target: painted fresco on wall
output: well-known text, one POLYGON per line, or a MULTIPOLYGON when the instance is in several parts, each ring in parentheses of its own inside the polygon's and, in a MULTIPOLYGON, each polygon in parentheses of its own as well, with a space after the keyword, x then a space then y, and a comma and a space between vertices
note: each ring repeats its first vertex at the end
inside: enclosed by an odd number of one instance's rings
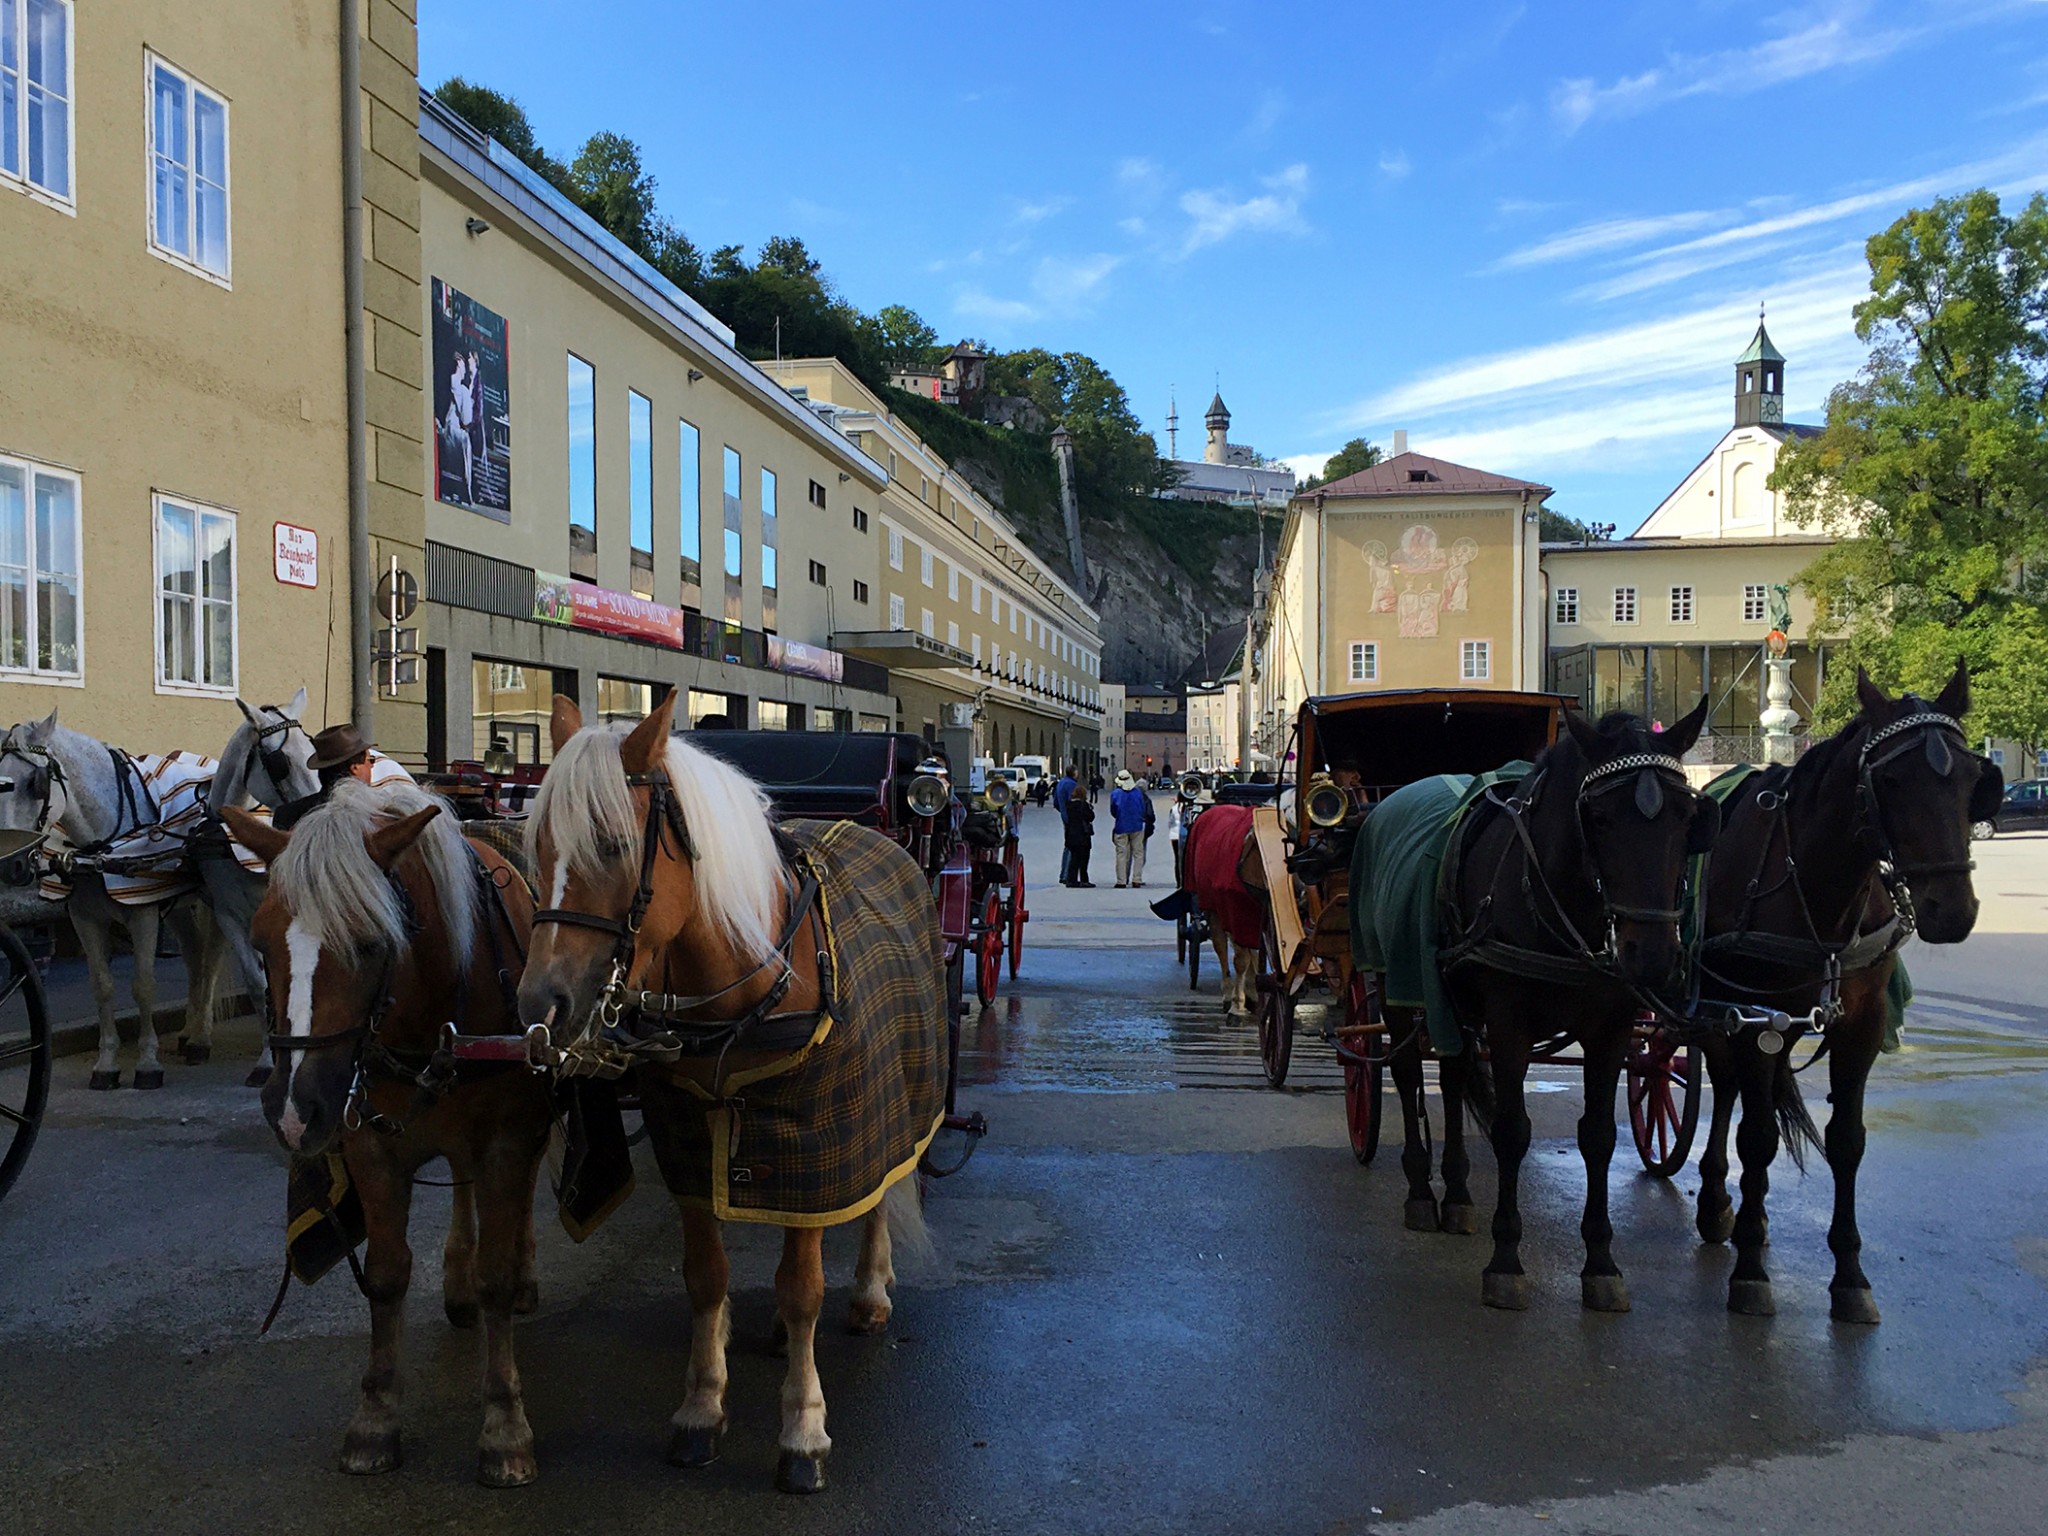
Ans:
POLYGON ((1440 633, 1440 614, 1468 612, 1470 603, 1470 571, 1479 554, 1479 543, 1469 536, 1456 539, 1447 550, 1442 547, 1436 530, 1427 524, 1413 524, 1404 531, 1391 555, 1384 541, 1370 540, 1361 549, 1370 580, 1370 612, 1396 615, 1400 638, 1434 638, 1440 633))
POLYGON ((436 484, 436 499, 509 524, 511 510, 511 475, 509 385, 509 324, 504 318, 435 277, 432 281, 436 484))

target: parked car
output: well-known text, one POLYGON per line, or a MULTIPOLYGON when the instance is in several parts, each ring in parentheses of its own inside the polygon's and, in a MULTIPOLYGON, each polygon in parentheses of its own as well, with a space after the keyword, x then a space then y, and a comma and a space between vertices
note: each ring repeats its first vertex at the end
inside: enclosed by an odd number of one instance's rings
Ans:
POLYGON ((2048 779, 2032 779, 2007 786, 2001 808, 1995 822, 1977 823, 1973 834, 1980 839, 1990 837, 1999 832, 2013 832, 2048 828, 2048 779))

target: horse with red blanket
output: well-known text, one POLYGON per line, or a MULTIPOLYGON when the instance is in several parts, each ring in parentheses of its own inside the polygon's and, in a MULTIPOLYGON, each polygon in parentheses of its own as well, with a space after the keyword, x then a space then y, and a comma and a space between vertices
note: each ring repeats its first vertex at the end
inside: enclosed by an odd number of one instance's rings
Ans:
POLYGON ((1184 853, 1184 886, 1195 906, 1209 916, 1211 939, 1224 977, 1223 992, 1228 1013, 1250 1013, 1249 981, 1265 922, 1265 892, 1247 876, 1247 869, 1258 871, 1257 853, 1251 839, 1253 811, 1250 806, 1214 805, 1202 810, 1187 831, 1184 853))

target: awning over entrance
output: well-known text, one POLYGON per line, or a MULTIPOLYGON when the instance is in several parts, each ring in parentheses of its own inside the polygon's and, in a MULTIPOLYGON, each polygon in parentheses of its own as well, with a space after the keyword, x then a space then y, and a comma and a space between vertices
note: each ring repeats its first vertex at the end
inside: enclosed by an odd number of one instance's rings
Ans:
POLYGON ((918 632, 907 630, 834 631, 829 642, 833 649, 895 669, 936 669, 950 667, 973 667, 976 662, 970 653, 918 632))

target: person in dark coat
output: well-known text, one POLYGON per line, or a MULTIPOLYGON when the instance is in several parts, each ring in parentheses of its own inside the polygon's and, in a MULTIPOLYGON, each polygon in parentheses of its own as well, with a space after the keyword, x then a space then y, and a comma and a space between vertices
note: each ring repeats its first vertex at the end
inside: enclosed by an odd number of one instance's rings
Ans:
POLYGON ((1093 883, 1088 877, 1088 865, 1093 836, 1095 814, 1091 791, 1077 787, 1067 802, 1065 818, 1065 848, 1067 855, 1067 872, 1062 882, 1070 887, 1093 888, 1093 883))

